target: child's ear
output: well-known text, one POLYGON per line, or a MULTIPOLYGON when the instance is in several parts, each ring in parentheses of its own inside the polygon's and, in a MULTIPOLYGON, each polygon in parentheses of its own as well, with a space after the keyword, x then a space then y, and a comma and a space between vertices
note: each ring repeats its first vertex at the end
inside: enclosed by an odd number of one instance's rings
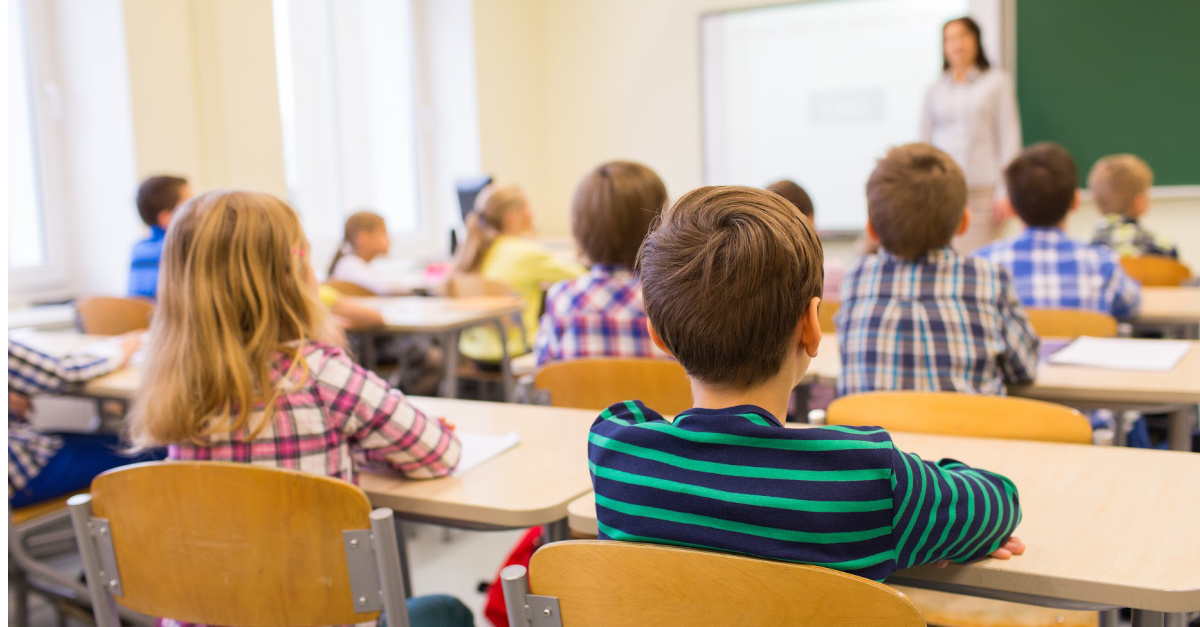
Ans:
POLYGON ((868 239, 876 243, 880 242, 879 238, 869 218, 866 223, 865 230, 868 239))
POLYGON ((653 344, 665 353, 673 357, 674 356, 669 349, 668 349, 660 336, 648 319, 647 320, 647 325, 649 336, 653 344))
POLYGON ((821 298, 813 297, 797 324, 798 335, 802 350, 811 358, 816 357, 822 334, 820 326, 819 309, 821 298))
POLYGON ((1077 188, 1074 195, 1070 206, 1068 211, 1073 211, 1079 207, 1081 203, 1082 199, 1082 191, 1077 188))
POLYGON ((955 235, 960 236, 966 233, 969 228, 971 220, 971 211, 969 206, 964 208, 961 220, 955 232, 955 235))
POLYGON ((1150 202, 1149 191, 1143 191, 1134 197, 1132 205, 1133 215, 1139 217, 1145 213, 1148 209, 1150 202))
POLYGON ((173 216, 173 210, 161 210, 157 216, 157 225, 165 230, 168 226, 173 216))

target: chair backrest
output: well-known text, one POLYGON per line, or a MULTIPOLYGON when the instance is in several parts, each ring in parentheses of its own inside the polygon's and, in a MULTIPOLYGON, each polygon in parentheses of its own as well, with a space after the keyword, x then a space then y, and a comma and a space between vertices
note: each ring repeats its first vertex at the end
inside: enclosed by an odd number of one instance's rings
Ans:
POLYGON ((352 297, 371 297, 378 295, 369 289, 354 282, 337 280, 329 280, 324 283, 334 289, 340 294, 352 297))
POLYGON ((148 329, 154 305, 150 300, 138 298, 96 297, 79 298, 75 303, 79 330, 84 334, 105 335, 118 335, 134 331, 148 329))
MULTIPOLYGON (((248 627, 352 624, 377 618, 382 604, 387 606, 389 624, 396 620, 407 626, 402 589, 380 581, 381 571, 371 551, 400 573, 391 510, 372 510, 364 491, 349 483, 323 476, 244 464, 220 462, 155 462, 126 466, 100 475, 92 482, 90 495, 74 496, 70 502, 77 537, 86 538, 89 527, 106 524, 119 584, 118 602, 127 608, 153 616, 167 617, 187 622, 248 627), (373 593, 363 594, 364 563, 374 572, 373 593), (399 609, 392 612, 398 596, 399 609)), ((97 594, 116 591, 105 584, 113 575, 109 571, 95 582, 88 562, 92 545, 80 542, 99 624, 103 607, 112 603, 97 594)), ((106 548, 98 541, 95 556, 102 558, 106 548)))
POLYGON ((1156 256, 1143 256, 1135 257, 1125 256, 1120 259, 1122 266, 1130 276, 1144 286, 1176 287, 1191 277, 1191 271, 1186 265, 1170 257, 1156 256))
POLYGON ((824 333, 836 333, 836 327, 834 323, 833 318, 840 308, 840 301, 821 301, 818 312, 820 329, 824 333))
POLYGON ((911 627, 926 625, 921 614, 905 595, 883 584, 831 569, 691 549, 650 544, 591 540, 560 542, 544 546, 534 554, 529 567, 530 594, 557 598, 563 627, 602 625, 613 627, 653 625, 660 627, 706 625, 774 626, 785 625, 797 627, 837 625, 911 627))
POLYGON ((447 295, 452 298, 460 298, 482 296, 512 296, 517 294, 514 288, 505 283, 485 278, 478 274, 455 273, 449 280, 447 287, 447 295))
POLYGON ((889 430, 962 436, 1088 444, 1092 443, 1092 433, 1089 421, 1075 409, 1047 402, 1018 398, 966 394, 951 392, 923 392, 899 391, 856 394, 837 399, 829 407, 826 414, 827 424, 849 426, 878 426, 889 430))
POLYGON ((639 358, 633 359, 608 358, 589 358, 547 364, 537 371, 534 378, 534 388, 548 390, 551 406, 602 410, 614 403, 627 400, 640 400, 664 415, 673 415, 692 407, 691 388, 685 369, 675 360, 639 358))
POLYGON ((1025 310, 1036 333, 1042 338, 1072 338, 1082 336, 1105 337, 1116 337, 1118 330, 1118 321, 1109 314, 1094 311, 1071 309, 1042 309, 1030 308, 1025 310))

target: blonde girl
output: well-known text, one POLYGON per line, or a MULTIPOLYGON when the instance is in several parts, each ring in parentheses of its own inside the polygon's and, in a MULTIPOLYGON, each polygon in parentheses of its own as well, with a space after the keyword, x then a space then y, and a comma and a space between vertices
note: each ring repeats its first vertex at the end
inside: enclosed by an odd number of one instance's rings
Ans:
MULTIPOLYGON (((467 236, 456 262, 455 272, 480 275, 484 278, 508 284, 524 299, 525 307, 522 315, 527 341, 532 342, 537 330, 543 286, 582 275, 587 271, 580 265, 559 260, 534 241, 526 237, 532 230, 532 216, 527 198, 521 189, 515 186, 489 186, 477 198, 475 208, 466 218, 467 236)), ((497 363, 502 357, 499 333, 493 328, 483 327, 469 330, 463 334, 459 346, 461 353, 483 363, 497 363)), ((512 333, 508 344, 511 354, 529 351, 529 346, 520 346, 520 333, 512 333)))
MULTIPOLYGON (((161 288, 153 319, 144 379, 131 412, 131 439, 137 447, 168 445, 168 459, 233 461, 286 468, 356 482, 355 453, 374 463, 388 465, 412 478, 446 476, 460 460, 460 444, 448 426, 413 407, 401 392, 351 361, 341 346, 343 341, 318 299, 318 287, 308 258, 309 245, 294 210, 270 195, 234 191, 207 193, 188 202, 177 212, 164 244, 161 288)), ((453 598, 437 596, 410 600, 409 611, 412 625, 460 626, 472 624, 469 610, 453 598)))
POLYGON ((412 291, 404 283, 394 278, 381 274, 369 265, 373 259, 388 254, 390 247, 390 239, 384 218, 378 214, 368 211, 360 211, 347 218, 344 228, 344 238, 329 267, 328 275, 330 280, 344 281, 356 284, 380 295, 392 295, 405 294, 412 291))

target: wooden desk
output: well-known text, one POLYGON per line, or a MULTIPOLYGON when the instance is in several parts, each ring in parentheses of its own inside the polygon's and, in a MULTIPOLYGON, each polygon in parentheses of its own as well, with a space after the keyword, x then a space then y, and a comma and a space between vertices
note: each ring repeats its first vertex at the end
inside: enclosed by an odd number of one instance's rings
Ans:
POLYGON ((1168 330, 1178 327, 1184 331, 1183 337, 1190 339, 1200 339, 1200 287, 1185 286, 1183 287, 1143 287, 1142 292, 1142 300, 1140 312, 1134 322, 1139 326, 1164 327, 1168 330))
POLYGON ((548 524, 558 539, 566 538, 567 504, 592 489, 587 462, 587 434, 598 413, 594 411, 411 396, 412 403, 430 415, 447 417, 461 431, 499 435, 516 430, 521 437, 520 444, 462 475, 430 480, 406 480, 386 471, 363 471, 360 483, 374 505, 390 507, 402 518, 459 527, 482 529, 520 528, 548 524))
MULTIPOLYGON (((1061 403, 1086 409, 1100 407, 1115 410, 1165 411, 1170 413, 1169 437, 1172 450, 1187 451, 1191 449, 1191 436, 1194 420, 1191 406, 1200 404, 1200 342, 1193 342, 1193 347, 1171 372, 1141 372, 1040 363, 1036 379, 1032 384, 1009 387, 1012 395, 1061 403)), ((836 382, 841 369, 838 339, 833 333, 823 336, 817 357, 809 368, 819 378, 836 382)))
MULTIPOLYGON (((1104 609, 1110 607, 1129 607, 1152 612, 1182 613, 1200 610, 1200 537, 1194 525, 1200 514, 1200 455, 1138 449, 954 437, 893 432, 898 447, 930 459, 949 457, 1006 475, 1017 484, 1024 516, 1016 534, 1029 546, 1026 554, 1007 561, 990 559, 940 569, 924 566, 899 571, 887 581, 891 583, 1071 609, 1104 609)), ((595 503, 590 493, 568 505, 569 528, 580 534, 596 535, 595 503)))
MULTIPOLYGON (((431 335, 441 338, 445 351, 442 395, 451 398, 457 395, 458 337, 464 329, 485 324, 495 324, 499 329, 504 318, 523 312, 523 302, 517 298, 504 296, 498 297, 488 296, 463 298, 411 297, 370 297, 357 299, 363 304, 381 311, 385 323, 377 327, 349 329, 351 333, 365 336, 363 362, 368 369, 375 369, 372 338, 383 335, 431 335)), ((506 398, 511 398, 511 366, 506 333, 500 332, 501 340, 505 353, 501 366, 506 398)))

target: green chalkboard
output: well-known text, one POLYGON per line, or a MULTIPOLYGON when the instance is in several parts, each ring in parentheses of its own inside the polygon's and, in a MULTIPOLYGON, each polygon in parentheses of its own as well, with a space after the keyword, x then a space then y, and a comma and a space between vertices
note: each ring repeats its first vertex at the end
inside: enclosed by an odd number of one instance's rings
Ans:
POLYGON ((1025 144, 1051 139, 1070 149, 1080 167, 1081 185, 1094 161, 1107 154, 1130 151, 1144 158, 1155 171, 1155 185, 1200 185, 1200 0, 1022 0, 1016 4, 1017 86, 1025 144))

